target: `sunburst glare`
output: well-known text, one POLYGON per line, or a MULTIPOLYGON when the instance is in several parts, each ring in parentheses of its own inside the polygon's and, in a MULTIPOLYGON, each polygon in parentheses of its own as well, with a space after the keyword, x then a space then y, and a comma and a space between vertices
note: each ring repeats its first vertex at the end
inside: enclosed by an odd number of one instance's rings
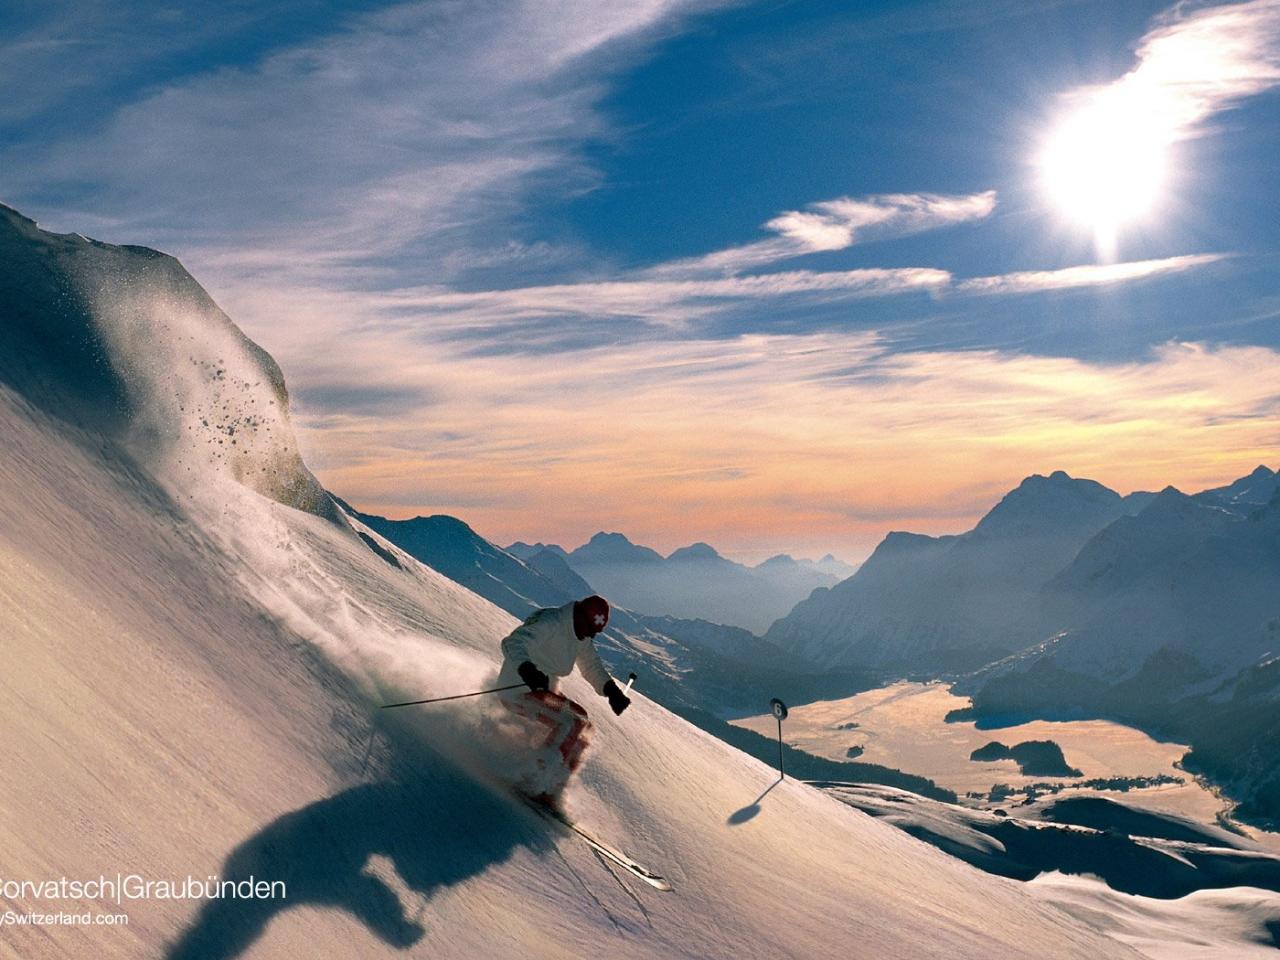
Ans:
POLYGON ((1044 141, 1038 164, 1041 186, 1051 202, 1066 219, 1092 231, 1099 260, 1115 260, 1121 230, 1150 216, 1160 203, 1168 183, 1170 147, 1175 137, 1169 121, 1168 98, 1160 88, 1141 84, 1128 84, 1099 91, 1064 117, 1044 141))

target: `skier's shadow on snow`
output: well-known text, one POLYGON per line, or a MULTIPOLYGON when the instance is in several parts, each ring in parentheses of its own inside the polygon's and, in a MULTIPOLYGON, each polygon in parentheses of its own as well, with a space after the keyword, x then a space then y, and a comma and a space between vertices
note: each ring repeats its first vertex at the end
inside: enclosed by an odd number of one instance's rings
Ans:
POLYGON ((740 825, 749 821, 758 815, 761 811, 761 803, 770 792, 781 783, 783 778, 779 777, 753 802, 736 811, 727 818, 727 824, 733 826, 740 825))
POLYGON ((335 908, 351 914, 387 945, 407 949, 427 932, 420 908, 410 905, 407 911, 392 887, 368 870, 371 855, 385 857, 410 893, 426 898, 440 888, 456 883, 508 858, 517 846, 538 843, 538 835, 499 798, 438 757, 429 768, 354 787, 279 817, 232 851, 219 874, 223 880, 285 881, 287 897, 278 899, 215 899, 207 901, 194 921, 169 951, 168 960, 215 960, 237 957, 261 935, 276 914, 301 905, 335 908))

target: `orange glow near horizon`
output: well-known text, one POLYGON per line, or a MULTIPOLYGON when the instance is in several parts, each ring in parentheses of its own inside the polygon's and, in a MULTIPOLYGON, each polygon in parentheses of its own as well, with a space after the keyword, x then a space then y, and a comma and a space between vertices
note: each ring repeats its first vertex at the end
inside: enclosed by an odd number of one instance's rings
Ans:
POLYGON ((581 353, 572 364, 539 365, 525 357, 487 357, 403 372, 440 387, 438 403, 395 420, 297 415, 309 461, 327 486, 363 509, 396 518, 435 513, 456 515, 496 543, 542 540, 573 548, 598 530, 617 531, 663 552, 703 539, 734 558, 757 560, 778 552, 859 560, 891 529, 941 534, 967 529, 1025 475, 1062 469, 1124 492, 1175 485, 1188 492, 1229 482, 1263 462, 1274 467, 1280 434, 1273 386, 1280 354, 1265 348, 1169 344, 1147 361, 1116 364, 982 352, 889 354, 871 334, 814 334, 613 346, 581 353), (581 370, 591 370, 591 383, 577 382, 581 370))

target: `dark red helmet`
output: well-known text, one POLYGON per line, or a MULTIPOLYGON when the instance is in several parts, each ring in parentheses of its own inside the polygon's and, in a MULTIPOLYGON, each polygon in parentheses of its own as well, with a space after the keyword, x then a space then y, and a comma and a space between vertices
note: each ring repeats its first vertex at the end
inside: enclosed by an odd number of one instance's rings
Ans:
POLYGON ((604 629, 609 620, 610 608, 608 602, 596 594, 575 602, 574 608, 574 623, 575 633, 581 638, 593 637, 604 629))

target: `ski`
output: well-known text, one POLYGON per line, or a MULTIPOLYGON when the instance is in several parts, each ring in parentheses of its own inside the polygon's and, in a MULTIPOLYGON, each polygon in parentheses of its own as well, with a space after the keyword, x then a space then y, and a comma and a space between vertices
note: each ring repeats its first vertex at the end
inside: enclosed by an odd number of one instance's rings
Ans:
POLYGON ((574 833, 599 854, 655 889, 664 892, 669 892, 673 889, 669 881, 640 864, 621 851, 595 837, 557 811, 530 799, 522 797, 523 803, 545 819, 552 821, 574 833))

